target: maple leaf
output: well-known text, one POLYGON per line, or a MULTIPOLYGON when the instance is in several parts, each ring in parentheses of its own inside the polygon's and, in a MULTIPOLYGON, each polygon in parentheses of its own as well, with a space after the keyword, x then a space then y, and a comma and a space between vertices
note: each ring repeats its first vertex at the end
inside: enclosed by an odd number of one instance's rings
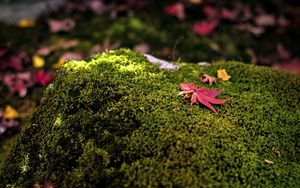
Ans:
POLYGON ((165 12, 170 15, 175 16, 179 19, 182 20, 185 18, 185 14, 184 5, 181 3, 177 3, 170 5, 165 8, 165 12))
POLYGON ((217 99, 216 96, 218 96, 224 90, 212 90, 205 87, 197 88, 198 87, 194 84, 196 83, 182 83, 180 84, 179 85, 179 89, 182 91, 178 94, 185 94, 185 98, 190 98, 191 96, 191 100, 190 105, 200 103, 211 109, 213 112, 217 113, 217 112, 213 106, 210 104, 222 104, 226 102, 231 99, 217 99))
POLYGON ((4 77, 0 77, 0 80, 2 80, 3 84, 4 85, 8 87, 9 91, 9 95, 13 95, 14 93, 18 93, 20 97, 22 97, 26 96, 27 92, 27 88, 31 87, 33 84, 32 77, 30 72, 22 72, 24 73, 11 74, 13 73, 8 73, 4 75, 2 76, 4 77))
POLYGON ((26 19, 23 19, 19 20, 17 24, 19 25, 17 26, 24 28, 33 27, 35 24, 34 20, 26 19))
POLYGON ((202 77, 201 83, 202 81, 202 83, 209 82, 210 85, 214 84, 212 83, 217 83, 217 78, 209 75, 208 74, 204 74, 202 77))
POLYGON ((40 70, 36 72, 35 75, 36 82, 42 86, 45 86, 52 82, 52 81, 54 77, 50 72, 48 73, 43 70, 40 70))
POLYGON ((12 106, 8 105, 7 105, 4 111, 3 116, 4 119, 9 119, 7 120, 11 119, 15 119, 19 118, 19 114, 12 106))
POLYGON ((236 12, 233 11, 226 8, 223 8, 221 12, 221 16, 224 20, 225 19, 233 21, 236 20, 238 16, 237 16, 236 12))
POLYGON ((54 33, 62 31, 66 31, 66 32, 70 31, 74 28, 76 24, 74 20, 70 18, 65 18, 67 19, 61 20, 50 19, 49 18, 48 23, 50 30, 50 32, 54 33))
POLYGON ((199 21, 193 24, 193 32, 200 35, 208 35, 216 29, 219 24, 219 21, 217 20, 206 20, 202 21, 199 21))
POLYGON ((222 70, 218 70, 217 73, 218 78, 224 80, 225 81, 230 79, 232 77, 230 76, 229 76, 225 69, 220 69, 222 70))
POLYGON ((32 58, 33 66, 36 68, 40 68, 44 67, 45 63, 45 60, 41 57, 37 55, 34 55, 32 58))

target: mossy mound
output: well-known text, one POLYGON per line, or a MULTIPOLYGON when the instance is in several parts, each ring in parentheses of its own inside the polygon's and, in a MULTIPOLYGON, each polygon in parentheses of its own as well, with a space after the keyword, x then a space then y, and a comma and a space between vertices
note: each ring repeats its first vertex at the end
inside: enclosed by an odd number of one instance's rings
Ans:
POLYGON ((13 151, 0 172, 0 187, 29 187, 36 183, 52 182, 58 187, 294 187, 300 185, 300 77, 266 68, 234 62, 217 63, 205 68, 194 64, 179 63, 181 68, 174 73, 162 70, 148 62, 144 56, 128 50, 117 50, 97 55, 86 61, 70 62, 63 67, 55 81, 46 90, 41 104, 33 115, 30 123, 20 136, 13 151), (189 106, 189 102, 178 95, 178 83, 195 81, 198 86, 208 85, 198 82, 200 74, 205 73, 212 75, 224 67, 231 76, 231 80, 211 86, 210 88, 226 90, 218 98, 233 98, 229 102, 215 107, 219 113, 215 114, 207 108, 200 105, 189 106))

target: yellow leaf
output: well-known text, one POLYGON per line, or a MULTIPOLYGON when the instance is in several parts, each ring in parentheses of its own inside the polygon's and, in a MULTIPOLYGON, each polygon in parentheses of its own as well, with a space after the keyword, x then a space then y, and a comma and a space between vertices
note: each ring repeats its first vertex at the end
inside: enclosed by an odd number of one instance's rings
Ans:
POLYGON ((42 68, 45 64, 45 62, 43 58, 37 55, 34 55, 32 59, 33 63, 33 66, 36 68, 42 68))
POLYGON ((4 111, 3 118, 6 119, 15 119, 19 118, 19 114, 12 106, 8 105, 7 105, 4 111))
POLYGON ((64 58, 60 58, 57 63, 53 64, 52 66, 54 69, 58 69, 65 63, 65 59, 64 58))
POLYGON ((229 76, 225 69, 220 69, 222 70, 218 70, 217 73, 217 77, 220 79, 226 81, 224 80, 228 80, 232 77, 230 76, 229 76))
POLYGON ((18 26, 21 27, 25 28, 32 27, 36 24, 35 23, 33 20, 27 19, 22 19, 18 21, 18 26))

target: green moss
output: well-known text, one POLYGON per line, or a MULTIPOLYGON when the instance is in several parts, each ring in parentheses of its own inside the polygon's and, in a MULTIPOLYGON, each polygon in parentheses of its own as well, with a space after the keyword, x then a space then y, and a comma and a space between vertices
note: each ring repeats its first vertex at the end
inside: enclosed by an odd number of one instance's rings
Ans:
POLYGON ((181 69, 174 73, 162 70, 151 64, 141 55, 128 50, 117 50, 97 55, 86 61, 74 61, 64 65, 57 78, 46 90, 41 104, 33 115, 29 125, 19 138, 14 150, 8 158, 0 172, 0 187, 11 185, 17 187, 29 187, 36 183, 42 184, 45 180, 52 182, 58 187, 260 187, 292 187, 300 184, 300 126, 299 93, 300 77, 266 68, 234 62, 217 63, 205 68, 194 64, 180 63, 181 69), (187 101, 178 96, 178 84, 186 81, 196 81, 198 86, 208 85, 198 82, 200 73, 207 73, 213 75, 221 68, 225 68, 231 76, 230 81, 222 82, 210 88, 225 90, 219 98, 233 98, 230 102, 215 107, 219 111, 217 115, 201 105, 189 106, 187 101), (275 164, 266 164, 265 159, 273 161, 275 164))

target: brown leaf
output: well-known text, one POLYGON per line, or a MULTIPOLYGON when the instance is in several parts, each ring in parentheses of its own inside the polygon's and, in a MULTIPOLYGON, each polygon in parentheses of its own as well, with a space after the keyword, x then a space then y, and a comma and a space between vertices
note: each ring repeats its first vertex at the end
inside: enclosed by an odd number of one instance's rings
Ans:
POLYGON ((201 83, 202 81, 202 83, 209 82, 209 85, 212 85, 213 83, 217 83, 217 78, 209 75, 208 74, 204 74, 202 77, 201 83))

